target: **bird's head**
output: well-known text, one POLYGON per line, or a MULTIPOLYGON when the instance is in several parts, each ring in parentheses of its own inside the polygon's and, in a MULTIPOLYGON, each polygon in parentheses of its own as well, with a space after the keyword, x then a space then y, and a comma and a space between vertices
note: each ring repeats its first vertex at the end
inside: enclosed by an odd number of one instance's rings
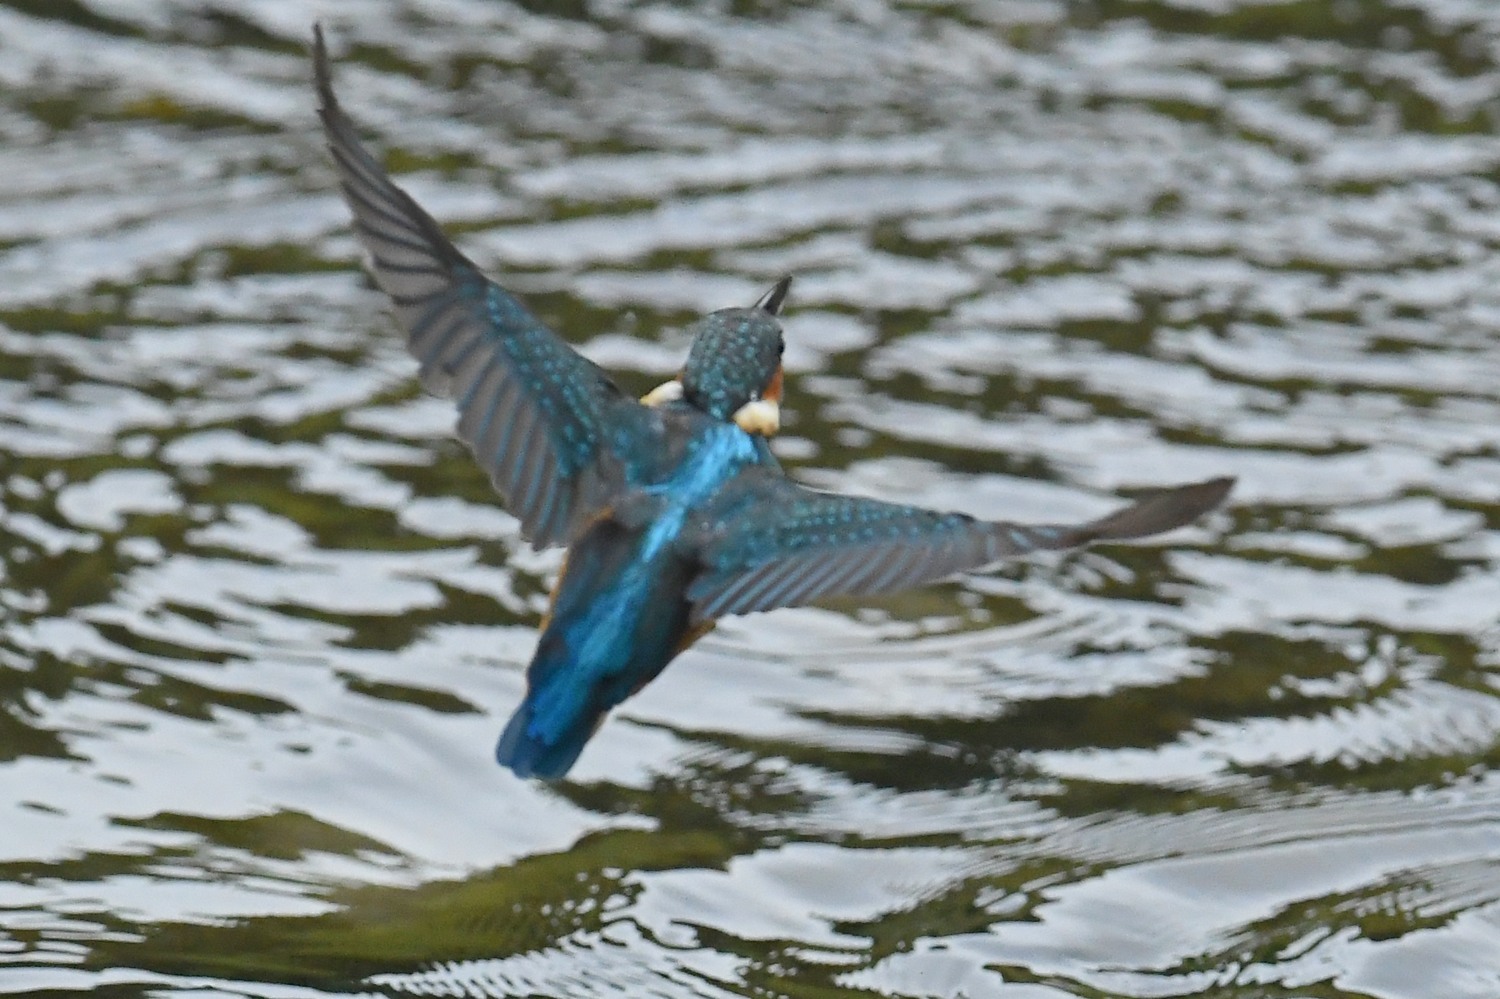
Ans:
POLYGON ((693 339, 687 360, 679 377, 658 387, 642 399, 650 406, 681 399, 719 420, 732 420, 749 433, 770 436, 779 431, 783 375, 781 359, 784 347, 781 325, 777 317, 792 279, 787 276, 751 308, 729 308, 712 313, 692 326, 693 339))

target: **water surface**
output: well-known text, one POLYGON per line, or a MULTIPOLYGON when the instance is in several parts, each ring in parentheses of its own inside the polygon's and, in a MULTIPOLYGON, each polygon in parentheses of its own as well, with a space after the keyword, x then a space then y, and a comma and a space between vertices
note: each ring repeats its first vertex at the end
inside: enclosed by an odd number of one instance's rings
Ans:
POLYGON ((0 943, 0 993, 171 996, 1143 996, 1491 999, 1500 994, 1500 139, 1500 12, 1477 0, 943 3, 503 4, 472 0, 346 0, 340 3, 51 0, 0 4, 0 943), (530 551, 451 432, 450 405, 425 396, 359 260, 313 118, 306 48, 312 16, 325 18, 347 107, 404 182, 470 253, 636 392, 677 369, 693 315, 751 301, 784 271, 799 275, 788 313, 789 425, 777 452, 802 481, 998 518, 1094 517, 1139 489, 1227 473, 1241 478, 1228 510, 1162 540, 1031 562, 878 601, 845 601, 728 621, 608 722, 565 785, 524 784, 491 762, 492 741, 517 700, 558 554, 530 551))

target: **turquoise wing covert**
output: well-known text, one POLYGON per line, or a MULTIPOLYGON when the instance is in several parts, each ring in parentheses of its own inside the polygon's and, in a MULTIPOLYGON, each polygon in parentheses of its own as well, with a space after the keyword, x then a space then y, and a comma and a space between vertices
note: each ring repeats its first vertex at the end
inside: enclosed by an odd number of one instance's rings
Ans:
POLYGON ((695 622, 801 604, 829 595, 874 595, 908 588, 1034 551, 1068 549, 1096 541, 1140 538, 1184 525, 1223 501, 1234 480, 1218 479, 1160 491, 1103 519, 1081 524, 1020 524, 996 521, 808 489, 768 468, 746 472, 699 520, 696 540, 701 569, 687 590, 695 622))
POLYGON ((316 78, 326 136, 354 222, 354 230, 371 257, 375 279, 392 300, 396 317, 420 366, 421 383, 431 392, 455 398, 459 412, 457 431, 522 524, 523 534, 538 548, 567 542, 622 484, 629 470, 617 455, 648 452, 632 435, 653 425, 644 407, 621 392, 603 371, 546 328, 515 297, 489 280, 447 239, 433 219, 393 182, 361 142, 334 95, 325 45, 320 30, 315 37, 316 78))

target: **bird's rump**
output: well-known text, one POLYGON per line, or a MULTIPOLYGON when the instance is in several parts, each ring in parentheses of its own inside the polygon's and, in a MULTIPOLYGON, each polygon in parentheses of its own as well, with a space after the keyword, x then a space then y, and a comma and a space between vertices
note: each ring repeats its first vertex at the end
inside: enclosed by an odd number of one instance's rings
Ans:
POLYGON ((655 678, 694 636, 687 625, 690 609, 683 593, 691 567, 677 552, 667 549, 647 567, 640 563, 642 532, 607 512, 592 521, 570 547, 568 558, 558 579, 549 616, 527 675, 527 693, 497 745, 497 759, 522 776, 559 777, 566 772, 605 713, 655 678))

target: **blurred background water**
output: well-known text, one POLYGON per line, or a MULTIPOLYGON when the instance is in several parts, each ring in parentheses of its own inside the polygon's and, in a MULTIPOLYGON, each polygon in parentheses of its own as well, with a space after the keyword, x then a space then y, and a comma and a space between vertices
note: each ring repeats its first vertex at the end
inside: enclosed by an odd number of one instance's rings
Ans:
POLYGON ((1483 0, 1018 0, 657 3, 454 0, 8 0, 0 20, 0 994, 141 996, 1124 996, 1493 998, 1500 995, 1500 144, 1500 7, 1483 0), (1242 478, 1228 511, 1155 543, 1038 561, 884 600, 840 603, 729 621, 608 722, 565 785, 523 784, 490 760, 495 734, 517 699, 557 555, 530 551, 451 432, 450 405, 425 396, 357 256, 315 123, 306 50, 313 18, 326 21, 345 103, 396 173, 480 261, 636 392, 675 370, 696 313, 751 301, 785 270, 799 275, 788 315, 789 420, 777 452, 804 482, 999 517, 1096 516, 1136 489, 1230 472, 1242 478))

